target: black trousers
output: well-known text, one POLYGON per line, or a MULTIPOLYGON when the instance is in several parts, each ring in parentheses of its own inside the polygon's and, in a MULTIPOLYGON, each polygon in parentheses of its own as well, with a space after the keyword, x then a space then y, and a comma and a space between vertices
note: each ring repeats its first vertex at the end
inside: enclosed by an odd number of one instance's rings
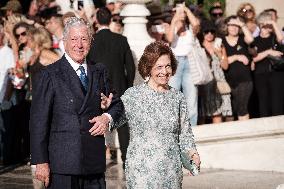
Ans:
POLYGON ((106 186, 104 173, 100 174, 86 175, 67 175, 55 174, 51 174, 50 183, 47 189, 106 189, 106 186))
POLYGON ((266 72, 268 73, 256 74, 255 75, 255 85, 259 102, 259 107, 260 117, 283 115, 284 113, 284 88, 283 84, 284 80, 284 72, 266 72))

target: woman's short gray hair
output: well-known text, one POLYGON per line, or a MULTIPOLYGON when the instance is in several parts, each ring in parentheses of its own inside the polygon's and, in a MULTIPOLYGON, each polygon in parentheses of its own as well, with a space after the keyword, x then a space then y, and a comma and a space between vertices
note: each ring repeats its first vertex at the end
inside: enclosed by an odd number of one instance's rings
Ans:
POLYGON ((264 24, 268 21, 271 21, 272 20, 272 16, 271 13, 263 11, 263 12, 260 13, 256 19, 258 25, 263 24, 264 24))
POLYGON ((90 24, 86 22, 86 21, 81 18, 75 17, 70 17, 66 23, 65 23, 64 27, 63 36, 63 40, 66 40, 68 36, 70 28, 81 26, 83 26, 87 27, 88 31, 89 38, 91 39, 92 37, 92 32, 90 24))

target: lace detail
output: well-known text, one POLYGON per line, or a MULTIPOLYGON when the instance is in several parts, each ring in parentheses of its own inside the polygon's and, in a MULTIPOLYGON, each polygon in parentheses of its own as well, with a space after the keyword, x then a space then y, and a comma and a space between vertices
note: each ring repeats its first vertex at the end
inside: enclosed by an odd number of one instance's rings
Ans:
POLYGON ((180 159, 180 155, 179 144, 184 151, 196 150, 193 136, 189 121, 187 107, 184 95, 173 88, 166 92, 157 92, 153 90, 146 84, 142 84, 128 89, 121 98, 125 107, 125 117, 120 120, 128 120, 130 132, 130 143, 127 151, 126 168, 126 183, 128 189, 181 189, 183 176, 182 171, 182 165, 180 159))

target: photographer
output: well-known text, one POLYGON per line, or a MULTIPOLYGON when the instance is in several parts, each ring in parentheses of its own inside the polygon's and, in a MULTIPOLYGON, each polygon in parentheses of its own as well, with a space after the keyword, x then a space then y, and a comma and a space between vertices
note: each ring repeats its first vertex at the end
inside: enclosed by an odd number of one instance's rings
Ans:
POLYGON ((177 4, 176 8, 173 9, 174 15, 171 22, 170 27, 166 32, 166 37, 170 45, 172 50, 175 55, 178 62, 178 65, 176 73, 171 79, 169 83, 170 85, 178 90, 182 90, 185 95, 189 110, 191 125, 197 125, 197 89, 193 82, 191 78, 189 64, 187 55, 191 51, 193 43, 195 36, 198 32, 199 26, 199 21, 194 15, 188 7, 186 7, 184 1, 183 3, 177 4))

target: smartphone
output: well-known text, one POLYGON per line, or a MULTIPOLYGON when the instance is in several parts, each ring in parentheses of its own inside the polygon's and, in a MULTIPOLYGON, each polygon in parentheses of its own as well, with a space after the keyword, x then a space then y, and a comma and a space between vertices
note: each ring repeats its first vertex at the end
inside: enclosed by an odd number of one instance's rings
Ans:
POLYGON ((180 19, 183 19, 184 17, 184 4, 176 4, 176 13, 180 19))
POLYGON ((84 6, 83 0, 78 0, 78 10, 81 10, 84 6))
POLYGON ((214 42, 214 48, 218 48, 217 49, 221 48, 222 43, 222 39, 220 38, 216 38, 214 42))
POLYGON ((151 28, 152 32, 153 32, 162 33, 160 34, 165 33, 165 29, 163 25, 159 24, 161 25, 153 25, 151 28))

